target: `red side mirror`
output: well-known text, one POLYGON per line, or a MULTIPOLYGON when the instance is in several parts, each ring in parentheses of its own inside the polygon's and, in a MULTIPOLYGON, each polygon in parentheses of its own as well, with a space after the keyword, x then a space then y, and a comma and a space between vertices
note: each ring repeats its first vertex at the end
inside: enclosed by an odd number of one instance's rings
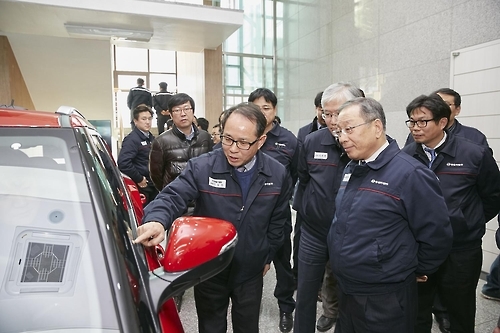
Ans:
POLYGON ((235 227, 229 222, 219 219, 203 217, 181 217, 175 220, 170 230, 163 264, 166 272, 180 272, 188 270, 214 259, 229 248, 234 247, 237 239, 237 233, 235 227))

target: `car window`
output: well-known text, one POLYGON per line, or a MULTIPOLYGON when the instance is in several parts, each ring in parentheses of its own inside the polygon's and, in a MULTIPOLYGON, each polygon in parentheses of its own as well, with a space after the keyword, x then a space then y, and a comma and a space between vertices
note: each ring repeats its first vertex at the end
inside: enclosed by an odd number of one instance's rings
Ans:
POLYGON ((0 134, 0 222, 1 229, 0 238, 0 329, 7 332, 56 330, 69 332, 73 329, 95 330, 101 332, 103 327, 113 332, 119 328, 114 299, 94 208, 95 203, 88 185, 89 173, 83 167, 80 143, 76 142, 74 129, 2 128, 0 134))

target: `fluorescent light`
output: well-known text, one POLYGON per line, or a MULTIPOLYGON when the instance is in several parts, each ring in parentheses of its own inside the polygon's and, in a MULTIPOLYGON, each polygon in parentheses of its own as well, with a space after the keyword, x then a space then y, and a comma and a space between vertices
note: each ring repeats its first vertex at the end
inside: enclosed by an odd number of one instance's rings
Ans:
POLYGON ((69 35, 89 36, 105 38, 115 38, 134 41, 149 42, 154 32, 149 31, 129 30, 131 29, 114 28, 94 26, 82 25, 71 24, 65 23, 65 27, 69 35))

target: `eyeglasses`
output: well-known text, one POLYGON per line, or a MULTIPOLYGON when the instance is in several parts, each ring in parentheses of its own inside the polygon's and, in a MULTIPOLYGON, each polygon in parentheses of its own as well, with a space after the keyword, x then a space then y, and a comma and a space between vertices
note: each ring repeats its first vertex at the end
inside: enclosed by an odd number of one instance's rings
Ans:
POLYGON ((339 129, 332 131, 335 136, 340 137, 342 134, 347 135, 352 134, 353 130, 358 127, 368 124, 369 124, 375 120, 374 118, 373 120, 367 121, 367 122, 352 126, 347 127, 343 129, 339 129))
POLYGON ((456 105, 453 103, 449 103, 445 101, 445 102, 450 108, 452 105, 456 105))
POLYGON ((188 113, 194 109, 191 107, 184 107, 186 108, 182 108, 172 109, 171 111, 172 113, 176 113, 176 114, 181 112, 182 111, 187 114, 188 113))
POLYGON ((221 135, 221 142, 222 144, 227 146, 231 146, 235 143, 238 148, 244 150, 249 150, 252 145, 256 143, 259 139, 259 138, 252 142, 240 141, 234 140, 231 138, 227 136, 223 135, 221 135))
POLYGON ((219 133, 212 133, 211 136, 213 138, 217 136, 221 136, 220 135, 219 133))
POLYGON ((412 119, 405 121, 406 126, 409 128, 413 128, 415 125, 416 123, 417 127, 422 128, 426 127, 428 122, 433 121, 434 121, 434 119, 424 120, 410 120, 412 119))
POLYGON ((328 113, 322 113, 322 117, 325 121, 326 120, 330 118, 335 117, 335 118, 338 117, 338 113, 330 113, 326 112, 328 113))

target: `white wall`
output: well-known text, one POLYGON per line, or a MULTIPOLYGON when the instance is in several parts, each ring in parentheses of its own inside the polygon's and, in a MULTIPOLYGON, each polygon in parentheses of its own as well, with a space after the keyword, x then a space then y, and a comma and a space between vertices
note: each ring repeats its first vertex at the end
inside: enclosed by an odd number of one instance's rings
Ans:
POLYGON ((204 52, 198 53, 178 52, 177 62, 178 84, 178 91, 179 93, 183 92, 191 96, 195 102, 195 115, 198 117, 205 117, 205 88, 204 81, 205 83, 204 74, 204 52))
POLYGON ((111 49, 109 41, 101 41, 25 35, 21 34, 6 34, 15 56, 36 109, 46 111, 55 111, 61 105, 69 105, 78 109, 89 119, 112 119, 113 113, 113 100, 111 56, 111 49))

